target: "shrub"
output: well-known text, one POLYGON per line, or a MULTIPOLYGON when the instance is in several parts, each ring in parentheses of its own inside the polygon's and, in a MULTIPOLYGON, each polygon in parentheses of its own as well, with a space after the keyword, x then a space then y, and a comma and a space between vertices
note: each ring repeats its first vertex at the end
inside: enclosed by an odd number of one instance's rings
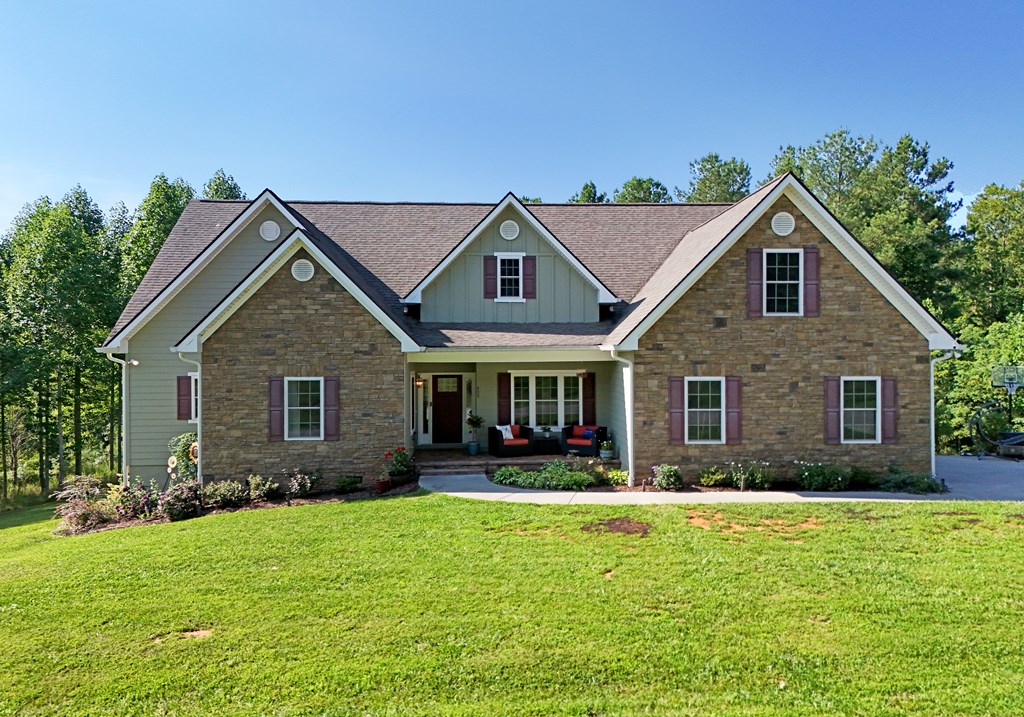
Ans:
POLYGON ((882 479, 881 474, 877 471, 856 466, 852 466, 849 471, 848 480, 851 489, 876 489, 880 487, 882 479))
POLYGON ((139 481, 123 485, 118 484, 110 486, 106 499, 107 505, 119 521, 124 521, 142 518, 149 518, 157 512, 159 505, 160 492, 152 482, 148 486, 139 481))
POLYGON ((231 480, 225 480, 208 483, 204 485, 202 491, 203 503, 210 507, 217 508, 228 508, 240 506, 249 499, 249 491, 246 486, 239 482, 231 480))
POLYGON ((558 490, 581 490, 594 484, 595 478, 588 473, 579 470, 575 470, 573 466, 563 461, 557 460, 546 464, 538 471, 528 472, 514 466, 505 466, 497 470, 493 477, 493 482, 505 485, 512 485, 525 488, 534 488, 558 490))
POLYGON ((897 466, 892 466, 881 478, 879 488, 884 491, 920 494, 935 493, 940 493, 946 490, 942 484, 928 473, 911 473, 897 466))
POLYGON ((302 497, 312 492, 316 487, 320 480, 320 474, 317 472, 306 472, 295 471, 286 475, 287 479, 286 486, 286 494, 288 498, 302 497))
POLYGON ((850 489, 850 475, 837 466, 824 464, 797 461, 796 478, 801 488, 810 491, 840 491, 850 489))
POLYGON ((197 480, 186 480, 173 485, 160 495, 159 506, 159 512, 171 521, 184 520, 199 515, 201 511, 202 488, 197 480))
POLYGON ((702 485, 709 487, 723 487, 731 485, 731 476, 717 466, 702 469, 699 474, 699 480, 702 485))
POLYGON ((197 464, 192 457, 192 447, 197 441, 197 434, 193 432, 188 432, 175 437, 168 444, 168 449, 171 454, 171 459, 168 464, 171 469, 171 480, 180 480, 184 481, 197 479, 197 464))
POLYGON ((768 462, 760 461, 753 461, 746 464, 731 463, 729 474, 734 487, 747 490, 766 490, 771 487, 775 477, 768 462))
POLYGON ((494 474, 492 478, 493 482, 504 485, 521 485, 521 481, 524 474, 523 470, 514 466, 501 466, 494 474))
POLYGON ((386 451, 384 455, 385 465, 385 469, 390 476, 410 474, 414 469, 414 465, 412 457, 406 450, 404 446, 399 446, 392 450, 386 451))
POLYGON ((665 490, 676 490, 684 487, 684 480, 682 474, 677 466, 664 464, 651 467, 654 474, 654 479, 653 484, 660 489, 665 490))
POLYGON ((341 476, 336 482, 336 492, 343 494, 347 494, 357 492, 363 490, 362 480, 362 476, 341 476))
POLYGON ((618 486, 623 486, 628 484, 629 474, 628 470, 616 469, 609 469, 606 471, 607 481, 609 485, 618 486))
POLYGON ((254 502, 265 501, 275 497, 280 494, 280 487, 278 483, 269 478, 256 474, 248 475, 247 483, 248 482, 249 499, 254 502))
POLYGON ((101 497, 100 481, 90 476, 75 476, 67 481, 63 487, 51 495, 59 501, 54 514, 62 519, 56 533, 68 535, 87 532, 114 519, 115 515, 106 502, 101 497))

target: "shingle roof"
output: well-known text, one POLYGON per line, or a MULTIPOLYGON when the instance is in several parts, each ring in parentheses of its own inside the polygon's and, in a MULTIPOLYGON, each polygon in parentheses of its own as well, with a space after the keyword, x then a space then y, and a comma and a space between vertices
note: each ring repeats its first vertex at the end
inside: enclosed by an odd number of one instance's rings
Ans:
POLYGON ((422 346, 430 348, 462 348, 583 347, 596 347, 604 342, 615 323, 608 321, 597 323, 552 323, 534 324, 478 323, 447 324, 427 323, 418 324, 414 336, 422 346))

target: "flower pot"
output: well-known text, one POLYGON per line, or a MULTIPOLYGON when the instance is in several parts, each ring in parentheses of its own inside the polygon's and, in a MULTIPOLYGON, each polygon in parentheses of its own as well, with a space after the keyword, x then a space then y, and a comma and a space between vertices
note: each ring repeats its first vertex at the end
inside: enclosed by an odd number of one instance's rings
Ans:
POLYGON ((392 485, 392 480, 389 476, 389 478, 381 478, 377 479, 375 485, 375 489, 377 494, 381 494, 391 489, 392 485))
POLYGON ((474 456, 478 455, 480 446, 479 443, 480 442, 472 441, 467 443, 467 451, 470 456, 474 456))
POLYGON ((600 450, 599 453, 601 460, 609 460, 613 458, 613 450, 600 450))

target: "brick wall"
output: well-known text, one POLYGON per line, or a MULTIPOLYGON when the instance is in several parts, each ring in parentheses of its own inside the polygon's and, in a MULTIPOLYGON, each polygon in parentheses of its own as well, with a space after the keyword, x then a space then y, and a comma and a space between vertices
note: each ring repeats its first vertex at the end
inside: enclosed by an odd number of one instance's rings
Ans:
POLYGON ((377 477, 383 452, 403 442, 404 358, 397 340, 313 260, 317 275, 305 284, 292 279, 289 268, 296 258, 312 259, 302 250, 290 260, 203 345, 203 474, 217 478, 245 478, 250 472, 271 476, 287 469, 322 469, 328 487, 341 475, 361 475, 367 483, 377 477), (340 380, 340 441, 268 441, 268 377, 273 376, 338 376, 340 380))
POLYGON ((784 196, 642 337, 635 358, 635 449, 638 478, 649 474, 650 465, 666 462, 680 465, 689 476, 704 466, 759 459, 790 472, 796 459, 880 468, 895 462, 914 471, 930 471, 929 352, 927 342, 784 196), (820 248, 821 317, 746 317, 746 253, 748 248, 796 248, 813 244, 820 248), (898 444, 825 445, 823 431, 823 376, 896 376, 898 389, 898 444), (742 376, 742 443, 738 445, 670 445, 668 422, 668 379, 672 376, 729 376, 742 376), (786 210, 796 218, 796 230, 787 237, 777 237, 769 226, 772 215, 786 210))

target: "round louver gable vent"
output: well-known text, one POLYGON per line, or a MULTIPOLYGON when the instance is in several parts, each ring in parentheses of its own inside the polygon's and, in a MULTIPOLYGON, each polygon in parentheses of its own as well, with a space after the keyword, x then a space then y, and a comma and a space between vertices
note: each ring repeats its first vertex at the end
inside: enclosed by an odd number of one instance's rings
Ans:
POLYGON ((280 227, 277 222, 271 220, 267 220, 260 225, 259 232, 261 238, 267 241, 274 241, 279 238, 281 231, 280 227))
POLYGON ((514 220, 507 220, 502 222, 499 228, 499 232, 504 239, 510 241, 516 239, 518 236, 520 231, 519 226, 514 220))
POLYGON ((789 212, 779 212, 772 217, 771 223, 771 227, 775 234, 779 236, 786 236, 792 233, 795 228, 795 219, 789 212))
POLYGON ((291 273, 294 279, 300 282, 305 282, 310 280, 314 275, 314 265, 309 261, 305 259, 299 259, 292 264, 291 273))

